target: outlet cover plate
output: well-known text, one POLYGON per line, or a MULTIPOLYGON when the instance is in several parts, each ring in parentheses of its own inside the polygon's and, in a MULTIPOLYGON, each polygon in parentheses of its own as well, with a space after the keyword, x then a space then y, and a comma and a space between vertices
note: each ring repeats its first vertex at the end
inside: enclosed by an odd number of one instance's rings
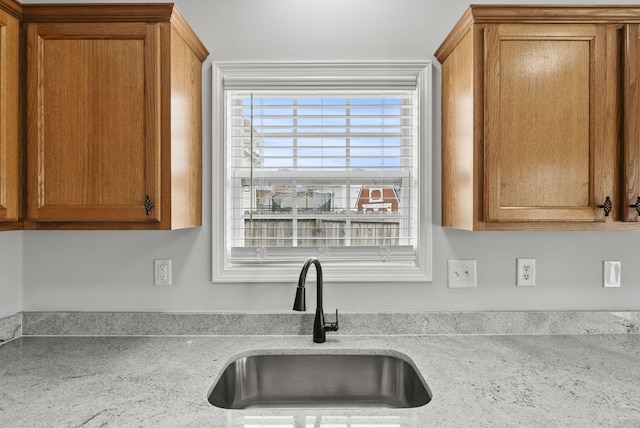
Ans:
POLYGON ((476 260, 447 260, 448 270, 448 288, 470 288, 477 287, 476 272, 476 260))
POLYGON ((154 262, 154 285, 159 286, 168 286, 172 284, 172 278, 171 259, 155 259, 154 262))
POLYGON ((535 286, 535 258, 517 258, 516 265, 516 286, 520 286, 531 287, 535 286))

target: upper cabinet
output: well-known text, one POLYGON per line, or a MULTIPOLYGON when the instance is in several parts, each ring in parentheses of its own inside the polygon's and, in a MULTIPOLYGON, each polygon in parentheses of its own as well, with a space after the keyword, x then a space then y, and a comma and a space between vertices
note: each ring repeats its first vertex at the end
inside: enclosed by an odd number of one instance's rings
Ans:
POLYGON ((637 80, 640 76, 640 40, 639 35, 640 7, 528 6, 471 6, 436 53, 442 65, 442 175, 443 225, 470 230, 583 229, 620 229, 637 228, 640 188, 640 97, 637 80))
POLYGON ((20 12, 19 5, 12 1, 0 0, 0 230, 21 229, 23 183, 21 178, 23 170, 22 153, 22 144, 20 96, 21 81, 20 74, 20 24, 19 20, 20 12))
POLYGON ((46 229, 174 229, 201 225, 202 197, 202 130, 201 91, 202 63, 209 53, 171 4, 125 5, 25 5, 23 13, 26 37, 26 80, 27 210, 25 228, 46 229))

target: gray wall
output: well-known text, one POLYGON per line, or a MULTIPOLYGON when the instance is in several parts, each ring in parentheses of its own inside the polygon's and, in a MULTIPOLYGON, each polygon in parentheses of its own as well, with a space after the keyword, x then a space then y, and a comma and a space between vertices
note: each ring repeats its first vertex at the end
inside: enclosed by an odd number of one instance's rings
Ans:
MULTIPOLYGON (((18 232, 24 239, 23 289, 25 310, 205 311, 210 310, 254 311, 291 309, 296 278, 283 278, 283 284, 214 284, 210 283, 211 233, 211 148, 211 62, 225 60, 373 60, 435 59, 432 55, 470 3, 466 0, 174 0, 177 5, 212 54, 204 65, 204 227, 170 232, 36 231, 18 232), (153 258, 173 258, 174 286, 154 287, 152 283, 153 258)), ((632 232, 530 232, 472 233, 441 228, 440 157, 440 68, 435 61, 434 77, 433 164, 434 271, 432 283, 406 284, 330 284, 325 289, 325 307, 367 311, 589 309, 613 310, 638 309, 640 305, 640 234, 632 232), (446 260, 453 258, 475 258, 478 263, 478 289, 449 290, 446 286, 446 260), (515 288, 515 257, 534 257, 537 261, 537 286, 533 288, 515 288), (602 260, 622 260, 622 289, 602 289, 602 260)), ((0 238, 4 295, 4 267, 15 270, 14 263, 3 259, 20 240, 3 234, 0 238)), ((8 275, 9 279, 22 277, 19 272, 8 275)), ((599 3, 635 3, 621 0, 606 2, 599 3)), ((15 285, 7 291, 16 294, 15 285)), ((572 3, 594 3, 587 0, 572 3)))
POLYGON ((12 315, 18 312, 22 309, 22 286, 23 280, 22 276, 23 256, 23 232, 14 232, 0 232, 0 318, 12 315))

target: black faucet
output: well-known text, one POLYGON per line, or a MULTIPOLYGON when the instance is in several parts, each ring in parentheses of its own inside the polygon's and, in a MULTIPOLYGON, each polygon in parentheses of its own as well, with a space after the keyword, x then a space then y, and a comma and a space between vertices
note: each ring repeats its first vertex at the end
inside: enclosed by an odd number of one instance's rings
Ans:
POLYGON ((314 257, 310 257, 305 262, 302 268, 299 279, 294 303, 293 310, 302 311, 306 311, 305 284, 306 278, 310 265, 315 264, 317 279, 316 283, 317 291, 317 305, 314 322, 313 333, 313 341, 316 343, 324 343, 326 340, 326 331, 338 331, 338 310, 336 309, 336 323, 326 323, 324 318, 323 307, 323 286, 322 271, 320 261, 314 257))

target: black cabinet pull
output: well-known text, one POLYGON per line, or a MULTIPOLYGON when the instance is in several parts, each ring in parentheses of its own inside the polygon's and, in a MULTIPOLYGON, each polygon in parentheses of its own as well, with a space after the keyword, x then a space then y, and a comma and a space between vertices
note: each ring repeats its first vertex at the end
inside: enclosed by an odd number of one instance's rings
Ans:
POLYGON ((629 205, 630 208, 634 208, 640 217, 640 197, 639 195, 635 204, 629 205))
POLYGON ((146 215, 149 216, 152 208, 155 206, 152 202, 149 195, 146 195, 146 200, 145 198, 144 206, 146 211, 146 215))
POLYGON ((604 211, 605 217, 608 217, 610 213, 612 210, 612 203, 610 199, 611 198, 607 196, 603 205, 599 205, 598 207, 603 209, 604 211))

